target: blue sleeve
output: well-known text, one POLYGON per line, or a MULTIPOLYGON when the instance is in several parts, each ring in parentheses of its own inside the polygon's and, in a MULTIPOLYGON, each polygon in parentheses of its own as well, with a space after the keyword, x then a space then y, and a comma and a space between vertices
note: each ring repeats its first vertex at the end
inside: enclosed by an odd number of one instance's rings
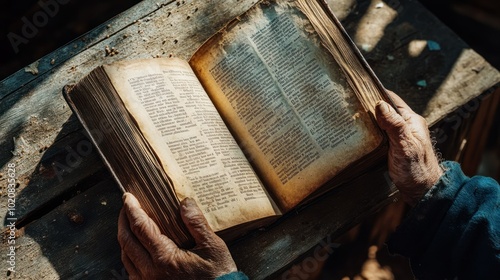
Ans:
POLYGON ((418 279, 452 279, 456 277, 470 279, 488 279, 500 277, 500 188, 497 182, 490 178, 478 176, 470 178, 464 175, 458 163, 450 162, 444 162, 442 166, 446 172, 416 206, 410 211, 409 215, 392 236, 388 243, 389 250, 393 253, 400 254, 409 258, 413 272, 418 279))
POLYGON ((237 271, 239 272, 234 272, 223 275, 216 278, 215 280, 249 280, 249 278, 242 272, 237 271))

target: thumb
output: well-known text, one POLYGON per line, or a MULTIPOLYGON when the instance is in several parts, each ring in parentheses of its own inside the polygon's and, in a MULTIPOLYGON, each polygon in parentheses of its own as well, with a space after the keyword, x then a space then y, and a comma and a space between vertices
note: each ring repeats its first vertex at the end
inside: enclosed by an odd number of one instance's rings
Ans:
POLYGON ((216 236, 207 221, 201 210, 194 199, 188 197, 181 201, 181 215, 184 222, 189 231, 195 240, 197 245, 211 241, 216 236))
POLYGON ((406 122, 402 116, 397 113, 393 107, 384 101, 380 100, 377 104, 375 110, 377 123, 382 129, 386 131, 390 139, 396 139, 400 137, 406 126, 406 122))

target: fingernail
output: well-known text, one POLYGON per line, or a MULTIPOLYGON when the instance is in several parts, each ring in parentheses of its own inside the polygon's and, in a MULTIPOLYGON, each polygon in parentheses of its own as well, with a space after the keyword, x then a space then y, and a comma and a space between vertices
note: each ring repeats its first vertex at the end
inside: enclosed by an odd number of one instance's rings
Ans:
POLYGON ((379 105, 381 112, 381 113, 385 114, 389 114, 390 112, 390 108, 389 104, 385 103, 387 102, 381 101, 380 101, 379 105))
POLYGON ((187 207, 192 207, 196 205, 196 201, 192 198, 191 197, 187 197, 180 203, 187 207))
POLYGON ((129 207, 140 208, 141 208, 141 204, 140 203, 134 195, 130 193, 126 193, 126 195, 124 195, 124 203, 126 203, 129 207))

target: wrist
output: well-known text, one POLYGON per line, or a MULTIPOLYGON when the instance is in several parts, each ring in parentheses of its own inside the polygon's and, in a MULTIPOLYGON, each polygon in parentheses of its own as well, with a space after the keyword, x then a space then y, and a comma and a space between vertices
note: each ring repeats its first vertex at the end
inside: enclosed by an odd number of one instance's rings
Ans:
POLYGON ((415 177, 421 180, 416 181, 414 185, 407 188, 405 192, 402 192, 403 200, 411 206, 414 207, 425 195, 439 180, 444 173, 443 169, 439 164, 436 159, 434 163, 426 165, 427 168, 421 168, 422 173, 418 176, 415 177))

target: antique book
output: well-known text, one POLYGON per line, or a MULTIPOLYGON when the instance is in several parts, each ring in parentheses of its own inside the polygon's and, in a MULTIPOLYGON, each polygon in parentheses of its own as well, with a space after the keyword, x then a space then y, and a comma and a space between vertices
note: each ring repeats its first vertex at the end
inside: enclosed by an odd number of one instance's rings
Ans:
POLYGON ((320 0, 278 0, 260 2, 228 24, 201 46, 188 62, 173 58, 164 58, 124 61, 98 67, 77 83, 65 87, 64 96, 89 135, 121 189, 132 193, 138 198, 146 212, 157 222, 163 232, 181 246, 188 246, 191 239, 180 218, 179 201, 186 197, 194 197, 213 229, 228 241, 250 229, 267 224, 281 215, 359 174, 383 156, 387 150, 387 140, 373 118, 374 108, 379 99, 391 102, 384 89, 326 3, 320 0))

